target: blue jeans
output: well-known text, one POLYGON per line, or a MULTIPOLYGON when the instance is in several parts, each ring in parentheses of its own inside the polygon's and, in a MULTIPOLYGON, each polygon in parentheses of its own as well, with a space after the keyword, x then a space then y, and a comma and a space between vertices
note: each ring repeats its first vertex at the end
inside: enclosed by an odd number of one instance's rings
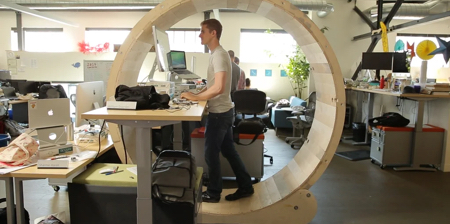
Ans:
POLYGON ((223 186, 220 161, 220 152, 228 161, 235 174, 239 189, 240 188, 246 190, 251 188, 252 186, 251 178, 234 146, 232 128, 232 124, 234 117, 234 110, 233 108, 228 111, 223 113, 209 113, 206 123, 205 136, 205 158, 208 168, 209 183, 207 189, 208 194, 215 197, 219 197, 222 191, 223 186))

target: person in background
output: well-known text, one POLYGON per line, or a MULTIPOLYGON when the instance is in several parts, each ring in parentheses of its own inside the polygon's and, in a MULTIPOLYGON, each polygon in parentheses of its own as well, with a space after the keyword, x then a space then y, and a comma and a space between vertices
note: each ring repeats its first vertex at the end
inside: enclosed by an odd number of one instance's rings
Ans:
POLYGON ((245 89, 251 89, 251 80, 248 78, 246 78, 245 81, 245 89))
POLYGON ((240 59, 236 56, 235 56, 234 61, 238 66, 240 62, 240 59))
POLYGON ((240 79, 240 72, 241 70, 239 66, 235 63, 234 64, 235 56, 234 52, 233 50, 229 50, 228 53, 231 60, 232 73, 231 88, 231 97, 233 102, 233 94, 238 88, 238 82, 240 79))
MULTIPOLYGON (((245 73, 242 68, 241 71, 240 77, 238 83, 237 90, 241 90, 245 89, 245 79, 246 81, 245 74, 245 73)), ((240 62, 240 61, 238 57, 234 57, 234 61, 238 66, 240 62)))
POLYGON ((219 43, 222 32, 222 26, 218 20, 214 19, 209 19, 201 22, 201 32, 199 36, 203 45, 207 45, 211 52, 207 74, 207 86, 200 92, 196 94, 189 92, 182 93, 181 97, 192 101, 204 100, 208 100, 208 112, 205 133, 205 159, 208 166, 208 172, 209 182, 206 191, 202 193, 202 201, 207 202, 216 203, 220 201, 223 187, 220 160, 220 152, 227 159, 236 177, 238 188, 236 192, 225 197, 226 200, 232 201, 251 196, 254 192, 250 176, 234 146, 232 127, 234 116, 234 107, 230 95, 232 79, 232 63, 228 54, 219 43))

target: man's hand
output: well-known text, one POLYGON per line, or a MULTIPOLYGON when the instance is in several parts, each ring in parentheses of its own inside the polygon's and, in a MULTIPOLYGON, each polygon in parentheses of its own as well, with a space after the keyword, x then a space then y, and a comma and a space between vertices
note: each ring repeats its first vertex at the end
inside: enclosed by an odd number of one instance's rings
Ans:
POLYGON ((182 98, 193 101, 196 100, 196 95, 192 94, 194 93, 188 92, 184 92, 179 96, 182 98))

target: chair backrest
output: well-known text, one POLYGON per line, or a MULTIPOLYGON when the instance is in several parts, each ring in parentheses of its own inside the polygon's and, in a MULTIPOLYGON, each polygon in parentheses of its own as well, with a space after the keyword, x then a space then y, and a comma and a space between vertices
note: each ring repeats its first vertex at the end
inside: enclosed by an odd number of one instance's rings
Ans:
POLYGON ((233 99, 234 97, 235 111, 236 113, 249 114, 257 114, 265 111, 266 107, 266 95, 263 91, 255 90, 248 89, 246 90, 238 90, 234 92, 233 99))

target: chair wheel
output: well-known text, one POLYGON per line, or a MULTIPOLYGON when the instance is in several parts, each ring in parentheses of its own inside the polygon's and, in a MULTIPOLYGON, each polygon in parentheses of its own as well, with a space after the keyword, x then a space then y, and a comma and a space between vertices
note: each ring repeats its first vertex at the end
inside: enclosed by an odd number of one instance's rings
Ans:
POLYGON ((61 189, 60 188, 59 186, 53 186, 54 191, 57 192, 61 189))
POLYGON ((270 164, 273 164, 273 158, 270 158, 270 164))
POLYGON ((382 164, 381 164, 380 167, 382 169, 383 169, 387 166, 382 164))
POLYGON ((259 178, 255 178, 253 182, 255 184, 260 182, 260 179, 259 178))
POLYGON ((286 139, 285 142, 288 143, 289 143, 289 140, 286 139))

